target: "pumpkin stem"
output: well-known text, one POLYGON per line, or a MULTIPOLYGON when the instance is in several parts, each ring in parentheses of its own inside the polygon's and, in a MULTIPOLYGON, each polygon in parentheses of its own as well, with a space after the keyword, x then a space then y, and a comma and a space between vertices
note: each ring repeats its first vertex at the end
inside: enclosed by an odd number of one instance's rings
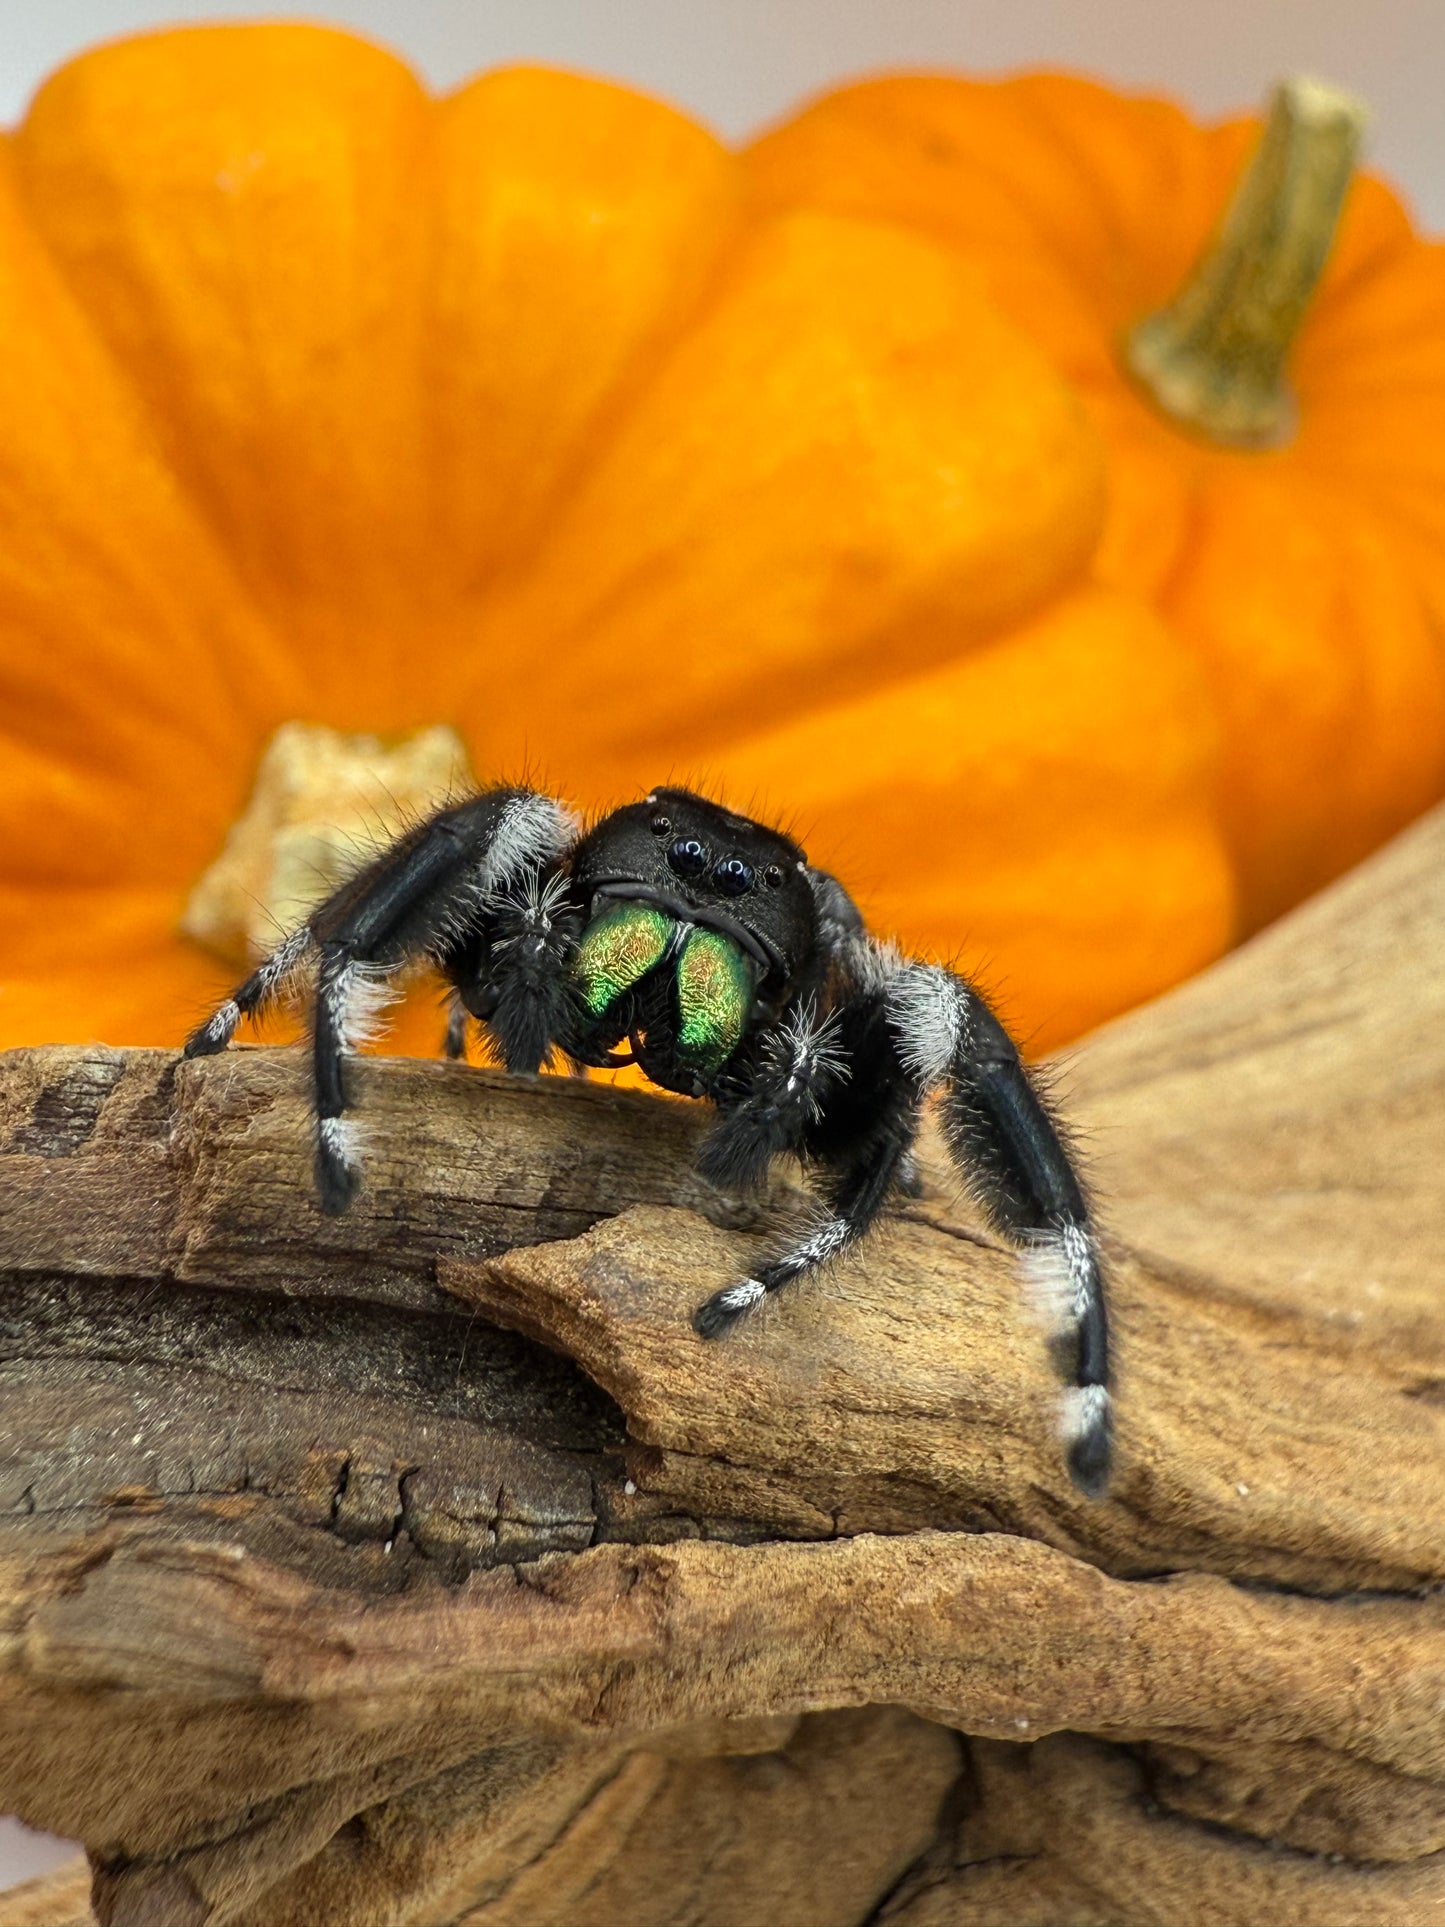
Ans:
POLYGON ((1218 443, 1248 447, 1271 446, 1289 438, 1296 421, 1295 401, 1285 379, 1286 361, 1330 252, 1369 116, 1362 102, 1327 83, 1297 76, 1276 88, 1262 136, 1216 232, 1183 286, 1169 303, 1132 327, 1122 349, 1129 370, 1171 420, 1218 443))

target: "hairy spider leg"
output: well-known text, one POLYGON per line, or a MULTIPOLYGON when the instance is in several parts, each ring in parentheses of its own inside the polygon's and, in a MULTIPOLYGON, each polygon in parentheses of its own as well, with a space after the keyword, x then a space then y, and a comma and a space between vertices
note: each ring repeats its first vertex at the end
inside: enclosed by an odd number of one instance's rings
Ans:
POLYGON ((313 939, 309 926, 302 926, 287 935, 280 944, 208 1019, 191 1033, 184 1047, 183 1055, 188 1058, 216 1054, 226 1048, 243 1018, 254 1014, 277 997, 312 948, 313 939))
MULTIPOLYGON (((359 1186, 360 1170, 351 1136, 346 1059, 368 1035, 405 965, 425 956, 445 968, 480 930, 486 932, 507 892, 558 861, 575 839, 575 822, 562 804, 534 792, 503 786, 449 809, 418 826, 337 890, 281 949, 300 943, 297 958, 314 943, 320 952, 312 1050, 317 1138, 315 1171, 321 1209, 332 1215, 345 1211, 359 1186)), ((222 1025, 232 1003, 244 1012, 240 991, 187 1043, 188 1056, 221 1049, 230 1034, 222 1025)))
POLYGON ((449 1003, 447 1021, 444 1039, 444 1054, 450 1061, 459 1061, 465 1058, 467 1050, 468 1013, 460 998, 454 994, 449 1003))
POLYGON ((1067 1381, 1063 1427, 1071 1478, 1082 1491, 1095 1496, 1107 1486, 1112 1452, 1108 1330, 1100 1261, 1089 1208, 1059 1129, 1008 1033, 978 990, 954 973, 936 966, 909 963, 895 973, 889 987, 890 1010, 904 1060, 922 1090, 942 1090, 941 1123, 952 1160, 979 1208, 994 1228, 1021 1250, 1025 1274, 1043 1302, 1067 1381))
POLYGON ((780 1032, 766 1039, 757 1083, 703 1145, 702 1171, 743 1168, 746 1130, 753 1132, 753 1148, 795 1150, 820 1171, 824 1212, 792 1246, 741 1281, 716 1293, 694 1314, 694 1327, 705 1337, 717 1337, 766 1296, 841 1256, 870 1230, 892 1191, 906 1176, 918 1123, 920 1092, 907 1071, 890 1031, 883 987, 875 984, 839 1006, 822 1027, 806 1029, 796 1020, 780 1034, 792 1038, 793 1072, 777 1090, 780 1032), (784 1123, 791 1132, 788 1144, 778 1143, 784 1123), (802 1092, 789 1089, 797 1075, 802 1092))
MULTIPOLYGON (((496 789, 439 815, 413 832, 335 896, 311 921, 323 955, 317 994, 313 1049, 317 1127, 316 1178, 322 1211, 334 1215, 346 1210, 360 1182, 360 1168, 350 1139, 345 1058, 363 1038, 388 980, 414 958, 425 956, 444 966, 479 929, 487 931, 511 890, 558 860, 576 836, 571 814, 552 799, 524 790, 496 789)), ((536 1069, 536 1063, 515 1064, 508 1050, 508 1068, 536 1069)))
POLYGON ((1100 1262, 1088 1206, 1061 1135, 1011 1038, 979 991, 953 971, 913 961, 870 937, 855 904, 835 878, 813 871, 821 942, 835 973, 837 1045, 847 1076, 822 1079, 814 1117, 778 1103, 779 1055, 769 1059, 767 1039, 753 1084, 704 1143, 699 1167, 709 1177, 757 1176, 775 1151, 786 1149, 817 1157, 830 1171, 829 1216, 783 1256, 708 1300, 693 1317, 702 1336, 718 1336, 772 1291, 841 1255, 868 1230, 891 1192, 915 1180, 913 1141, 923 1099, 941 1091, 941 1123, 953 1163, 989 1223, 1020 1250, 1026 1275, 1042 1301, 1069 1379, 1063 1426, 1071 1478, 1082 1491, 1095 1496, 1107 1486, 1112 1454, 1108 1332, 1100 1262))

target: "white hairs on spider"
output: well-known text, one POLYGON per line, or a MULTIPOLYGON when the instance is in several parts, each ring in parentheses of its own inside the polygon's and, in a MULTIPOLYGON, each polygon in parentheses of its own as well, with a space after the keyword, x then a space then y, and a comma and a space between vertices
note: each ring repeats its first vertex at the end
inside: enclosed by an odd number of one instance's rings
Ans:
POLYGON ((533 794, 511 799, 504 807, 489 849, 479 867, 478 884, 484 896, 505 888, 530 868, 556 861, 575 840, 580 826, 574 813, 555 799, 533 794))
POLYGON ((821 1102, 815 1085, 822 1080, 846 1081, 852 1071, 842 1044, 837 1013, 830 1013, 819 1021, 815 1004, 811 1000, 788 1014, 777 1030, 766 1038, 765 1051, 771 1070, 783 1077, 788 1095, 803 1087, 806 1112, 815 1122, 821 1115, 821 1102))
POLYGON ((1071 1223, 1049 1232, 1036 1235, 1019 1251, 1020 1267, 1030 1289, 1029 1296, 1049 1329, 1056 1332, 1067 1332, 1077 1328, 1099 1289, 1097 1256, 1092 1238, 1084 1227, 1071 1223))
POLYGON ((760 1302, 767 1295, 764 1285, 756 1279, 748 1278, 720 1293, 717 1300, 718 1306, 730 1312, 738 1312, 746 1310, 760 1302))
POLYGON ((380 1036, 384 1030, 386 1013, 402 994, 402 970, 372 963, 351 962, 329 974, 323 981, 320 992, 325 1001, 332 1027, 348 1049, 354 1050, 380 1036))
POLYGON ((888 1020, 897 1040, 899 1057, 907 1073, 924 1089, 931 1089, 943 1081, 952 1069, 965 1036, 965 1012, 959 987, 950 973, 934 965, 912 965, 898 969, 887 985, 888 1020))
POLYGON ((824 1265, 842 1253, 854 1240, 854 1229, 843 1219, 829 1215, 818 1219, 813 1228, 769 1267, 791 1277, 824 1265))
POLYGON ((545 935, 550 932, 554 918, 566 903, 569 891, 569 879, 561 872, 548 873, 534 869, 526 873, 522 881, 523 894, 520 903, 506 890, 494 891, 484 901, 494 911, 520 911, 524 921, 522 927, 494 940, 494 949, 500 951, 508 948, 524 935, 536 933, 545 935))
POLYGON ((1065 1389, 1061 1399, 1060 1431, 1067 1447, 1073 1447, 1085 1439, 1099 1436, 1108 1431, 1111 1408, 1111 1396, 1106 1386, 1096 1384, 1065 1389))
POLYGON ((864 933, 846 937, 840 946, 845 969, 860 991, 871 994, 883 994, 900 974, 910 967, 909 961, 896 943, 877 939, 864 933))
MULTIPOLYGON (((531 896, 537 890, 537 873, 564 855, 576 839, 580 826, 576 813, 554 799, 533 793, 513 798, 503 807, 491 845, 472 875, 455 883, 450 901, 440 914, 429 947, 434 960, 441 960, 450 942, 466 935, 478 910, 512 903, 511 890, 521 880, 531 896)), ((542 890, 551 891, 555 883, 558 903, 566 888, 565 878, 547 879, 542 890)))
POLYGON ((238 1025, 242 1014, 239 1004, 233 999, 229 999, 217 1009, 204 1028, 204 1035, 209 1043, 228 1044, 238 1025))
POLYGON ((309 925, 303 924, 288 934, 282 941, 258 967, 256 973, 260 988, 259 1002, 266 1002, 279 993, 312 946, 313 938, 309 925))
POLYGON ((323 1149, 329 1158, 350 1170, 358 1169, 359 1134, 353 1119, 341 1117, 326 1117, 318 1120, 318 1135, 323 1149))

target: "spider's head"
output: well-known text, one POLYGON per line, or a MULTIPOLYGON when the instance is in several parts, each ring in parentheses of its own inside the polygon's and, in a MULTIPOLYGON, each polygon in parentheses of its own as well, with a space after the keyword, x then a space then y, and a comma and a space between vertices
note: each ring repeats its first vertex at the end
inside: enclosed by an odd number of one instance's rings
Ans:
POLYGON ((755 960, 761 975, 778 989, 793 979, 816 943, 816 915, 804 852, 791 838, 684 789, 659 788, 638 804, 622 807, 600 820, 576 848, 572 864, 573 881, 597 913, 618 900, 650 904, 672 920, 722 932, 755 960))

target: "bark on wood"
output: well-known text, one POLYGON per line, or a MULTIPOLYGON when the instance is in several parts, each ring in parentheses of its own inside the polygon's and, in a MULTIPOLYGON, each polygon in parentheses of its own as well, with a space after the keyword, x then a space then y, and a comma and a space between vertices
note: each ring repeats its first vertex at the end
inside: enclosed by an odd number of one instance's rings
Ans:
MULTIPOLYGON (((783 1173, 765 1201, 726 1200, 691 1174, 694 1107, 562 1080, 519 1081, 433 1064, 369 1061, 360 1076, 370 1183, 350 1218, 327 1222, 311 1206, 301 1061, 263 1050, 182 1066, 160 1053, 85 1048, 14 1052, 0 1064, 0 1803, 87 1844, 101 1921, 163 1923, 854 1923, 1409 1923, 1445 1920, 1445 1132, 1445 814, 1437 814, 1355 875, 1192 985, 1090 1040, 1059 1077, 1108 1230, 1120 1358, 1120 1476, 1107 1504, 1080 1500, 1062 1472, 1047 1354, 1015 1273, 931 1151, 924 1193, 835 1274, 714 1347, 694 1338, 686 1317, 803 1198, 783 1173)), ((82 1919, 74 1875, 0 1904, 0 1921, 82 1919)))

